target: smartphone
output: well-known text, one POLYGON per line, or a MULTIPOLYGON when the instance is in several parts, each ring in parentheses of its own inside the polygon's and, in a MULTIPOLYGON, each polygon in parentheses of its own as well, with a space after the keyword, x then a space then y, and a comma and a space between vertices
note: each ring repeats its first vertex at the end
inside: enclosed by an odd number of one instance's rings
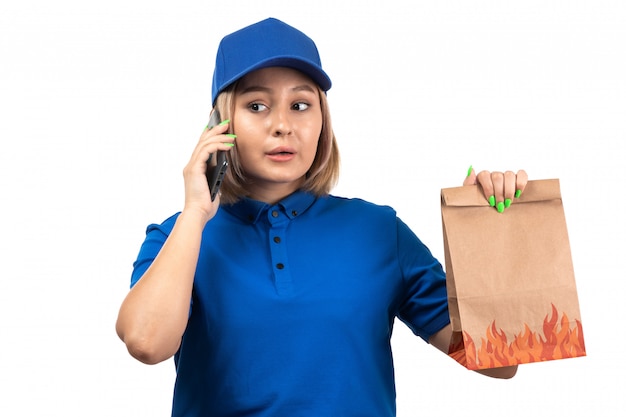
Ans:
MULTIPOLYGON (((207 163, 206 177, 208 182, 211 197, 211 201, 214 201, 216 196, 217 196, 225 174, 228 167, 228 163, 225 151, 217 151, 217 152, 210 154, 207 163)), ((208 124, 208 128, 212 128, 221 122, 219 112, 215 109, 213 109, 208 124)))

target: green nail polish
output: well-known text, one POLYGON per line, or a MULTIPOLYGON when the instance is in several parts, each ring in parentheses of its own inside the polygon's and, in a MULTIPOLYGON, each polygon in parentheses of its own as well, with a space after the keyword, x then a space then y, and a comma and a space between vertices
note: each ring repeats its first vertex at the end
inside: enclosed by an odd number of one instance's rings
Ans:
POLYGON ((237 138, 237 135, 233 134, 225 134, 225 136, 235 139, 237 138))
POLYGON ((490 195, 488 202, 489 200, 489 205, 492 207, 494 207, 496 203, 495 198, 496 197, 492 195, 491 197, 490 195))
POLYGON ((515 194, 515 198, 519 198, 521 195, 522 191, 518 189, 519 190, 516 190, 515 194))
POLYGON ((504 210, 505 209, 504 204, 503 202, 498 202, 497 205, 497 211, 500 213, 502 213, 504 210))
POLYGON ((469 177, 471 175, 473 168, 471 164, 467 172, 467 177, 469 177))
POLYGON ((230 147, 234 147, 236 145, 233 143, 225 143, 223 144, 230 147))
POLYGON ((504 200, 504 206, 505 208, 509 208, 512 202, 512 200, 508 198, 504 200))
POLYGON ((219 123, 219 127, 220 126, 224 125, 230 122, 230 120, 228 119, 225 120, 219 123))

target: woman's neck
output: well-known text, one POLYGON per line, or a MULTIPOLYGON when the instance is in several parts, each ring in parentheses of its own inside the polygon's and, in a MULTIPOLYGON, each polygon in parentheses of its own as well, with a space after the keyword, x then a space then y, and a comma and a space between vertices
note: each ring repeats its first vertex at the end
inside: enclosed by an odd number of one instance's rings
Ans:
POLYGON ((256 184, 250 188, 250 198, 272 205, 282 200, 300 189, 303 181, 296 183, 281 184, 273 183, 268 185, 256 184))

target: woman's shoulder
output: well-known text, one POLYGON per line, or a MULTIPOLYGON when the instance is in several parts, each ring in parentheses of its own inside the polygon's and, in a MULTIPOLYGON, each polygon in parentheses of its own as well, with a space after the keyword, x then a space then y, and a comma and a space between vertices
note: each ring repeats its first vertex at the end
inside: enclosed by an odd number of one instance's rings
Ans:
POLYGON ((332 195, 328 195, 325 199, 326 200, 324 204, 326 204, 339 210, 344 210, 354 214, 368 214, 380 216, 389 216, 396 217, 396 211, 390 206, 372 202, 361 198, 353 197, 348 197, 332 195))
POLYGON ((149 224, 146 230, 147 234, 151 232, 160 232, 167 236, 169 235, 175 224, 177 219, 181 212, 176 212, 176 213, 168 217, 160 223, 155 223, 149 224))

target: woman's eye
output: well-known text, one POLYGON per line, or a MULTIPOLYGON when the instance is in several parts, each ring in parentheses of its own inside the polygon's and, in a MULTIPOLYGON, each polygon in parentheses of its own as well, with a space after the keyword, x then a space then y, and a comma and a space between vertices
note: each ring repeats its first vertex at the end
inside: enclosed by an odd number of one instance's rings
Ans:
POLYGON ((252 103, 248 106, 251 111, 255 112, 259 112, 264 110, 268 107, 260 103, 252 103))
POLYGON ((293 109, 299 111, 303 111, 309 108, 309 104, 302 102, 298 102, 300 103, 296 103, 293 105, 293 109))

